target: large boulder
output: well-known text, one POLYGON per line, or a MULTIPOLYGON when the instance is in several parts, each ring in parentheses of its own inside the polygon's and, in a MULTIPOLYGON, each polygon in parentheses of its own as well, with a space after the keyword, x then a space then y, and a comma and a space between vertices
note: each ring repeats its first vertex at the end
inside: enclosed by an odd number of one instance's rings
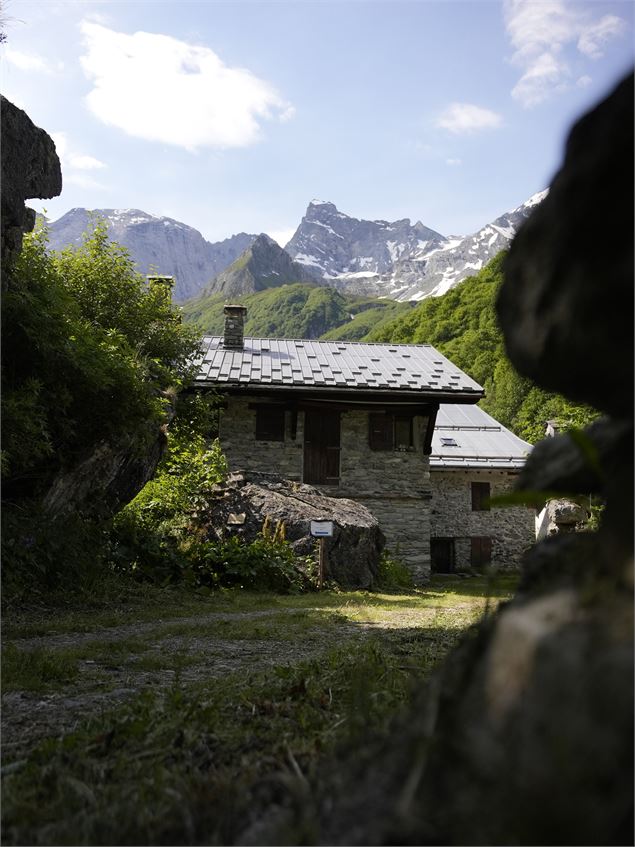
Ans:
POLYGON ((315 554, 315 540, 310 534, 310 521, 327 520, 334 522, 334 536, 326 540, 327 576, 343 587, 364 589, 372 587, 378 573, 379 561, 385 541, 377 520, 364 506, 352 500, 325 496, 312 486, 289 481, 275 474, 241 472, 230 475, 224 484, 216 486, 214 493, 197 516, 198 521, 207 527, 208 537, 215 540, 236 534, 247 542, 253 541, 262 531, 264 523, 268 518, 273 525, 284 522, 286 539, 299 556, 315 554))
POLYGON ((84 458, 71 468, 61 471, 55 478, 42 500, 43 509, 53 519, 63 518, 75 514, 94 519, 108 519, 134 498, 150 479, 154 477, 159 463, 167 447, 166 427, 162 426, 143 446, 130 437, 115 447, 106 441, 95 445, 84 458))
POLYGON ((505 278, 499 292, 497 307, 508 356, 518 371, 543 387, 617 416, 632 416, 633 356, 633 162, 633 75, 627 76, 613 93, 574 125, 567 141, 564 164, 554 178, 547 196, 517 232, 505 264, 505 278))
POLYGON ((27 114, 1 95, 0 104, 2 199, 1 206, 2 241, 2 267, 5 272, 20 252, 23 234, 32 230, 35 223, 35 212, 25 206, 25 200, 31 198, 51 198, 59 195, 62 190, 61 165, 52 139, 44 130, 36 127, 27 114))

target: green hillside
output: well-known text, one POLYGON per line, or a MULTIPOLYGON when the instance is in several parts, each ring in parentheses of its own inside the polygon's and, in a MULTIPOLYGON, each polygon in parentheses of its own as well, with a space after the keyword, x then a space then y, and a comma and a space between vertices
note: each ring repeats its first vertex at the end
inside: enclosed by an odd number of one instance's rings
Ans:
MULTIPOLYGON (((334 289, 323 286, 298 283, 294 283, 243 296, 235 299, 247 307, 246 334, 257 337, 318 338, 360 340, 372 329, 381 326, 398 315, 410 311, 412 306, 391 301, 344 295, 334 289)), ((223 307, 228 300, 221 294, 203 296, 185 303, 183 309, 185 321, 198 324, 208 334, 222 334, 224 320, 223 307)))
POLYGON ((427 299, 406 314, 371 330, 365 340, 399 343, 430 343, 484 387, 487 395, 480 404, 486 411, 525 440, 533 443, 543 437, 545 420, 556 419, 566 426, 584 426, 598 414, 592 410, 572 403, 557 395, 545 392, 517 374, 505 354, 503 338, 497 322, 494 306, 497 290, 502 281, 502 264, 505 253, 501 253, 476 275, 465 280, 443 296, 427 299))

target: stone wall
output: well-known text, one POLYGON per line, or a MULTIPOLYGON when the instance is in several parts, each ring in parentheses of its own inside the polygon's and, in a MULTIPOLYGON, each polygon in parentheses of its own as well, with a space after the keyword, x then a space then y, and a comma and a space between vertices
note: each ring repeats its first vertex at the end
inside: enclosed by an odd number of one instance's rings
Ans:
POLYGON ((517 567, 521 556, 535 541, 535 513, 533 509, 519 506, 493 507, 487 511, 472 511, 471 482, 486 482, 490 484, 491 496, 496 497, 512 491, 517 474, 506 471, 454 470, 432 470, 430 474, 432 495, 431 510, 431 538, 453 538, 455 542, 455 567, 462 570, 470 567, 471 537, 484 536, 492 538, 492 565, 500 569, 509 569, 517 567))
MULTIPOLYGON (((416 582, 426 581, 430 573, 430 517, 429 513, 430 481, 428 457, 423 454, 425 423, 423 417, 415 417, 413 423, 413 449, 409 451, 372 451, 369 446, 368 429, 368 411, 352 411, 341 414, 340 486, 315 486, 329 496, 349 498, 362 503, 375 515, 386 538, 387 551, 405 562, 410 569, 416 582)), ((258 401, 255 397, 230 398, 221 418, 220 433, 221 444, 231 470, 247 470, 279 474, 288 480, 301 481, 303 471, 304 413, 298 412, 295 441, 291 436, 291 412, 285 414, 285 440, 281 442, 255 441, 256 411, 248 406, 258 401)))
POLYGON ((220 441, 231 471, 246 469, 266 473, 275 473, 289 480, 302 481, 304 426, 304 414, 298 414, 296 439, 291 438, 291 413, 287 411, 285 415, 285 439, 280 442, 255 440, 256 422, 256 410, 249 408, 249 403, 262 402, 262 398, 250 397, 228 397, 227 407, 221 415, 220 428, 220 441))

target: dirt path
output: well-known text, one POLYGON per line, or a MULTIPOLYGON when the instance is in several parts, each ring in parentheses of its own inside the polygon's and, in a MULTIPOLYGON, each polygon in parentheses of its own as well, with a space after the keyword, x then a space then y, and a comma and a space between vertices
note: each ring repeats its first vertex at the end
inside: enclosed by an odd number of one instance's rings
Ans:
POLYGON ((144 691, 162 692, 176 684, 185 685, 221 677, 240 671, 247 673, 260 671, 269 666, 293 664, 308 659, 345 640, 362 636, 370 630, 364 625, 358 626, 344 619, 336 626, 312 627, 308 639, 275 638, 222 637, 223 623, 246 623, 281 615, 290 622, 305 615, 307 610, 273 610, 217 613, 114 627, 105 627, 93 632, 54 634, 33 638, 5 639, 4 646, 12 645, 25 653, 45 649, 54 653, 71 650, 77 658, 79 673, 73 682, 59 684, 59 691, 45 694, 14 690, 3 695, 1 720, 4 763, 10 759, 9 770, 46 736, 58 738, 75 729, 79 723, 123 704, 144 691), (117 650, 119 644, 141 639, 143 643, 137 654, 134 647, 122 656, 117 650), (180 634, 166 634, 166 630, 181 629, 180 634), (176 656, 179 660, 178 667, 169 667, 176 656), (98 658, 91 657, 94 651, 98 647, 98 658))

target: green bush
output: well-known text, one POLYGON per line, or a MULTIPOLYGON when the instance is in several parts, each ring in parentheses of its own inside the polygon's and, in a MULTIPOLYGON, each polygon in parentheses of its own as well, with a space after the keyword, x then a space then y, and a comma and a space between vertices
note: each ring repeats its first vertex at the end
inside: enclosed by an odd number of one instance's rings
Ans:
POLYGON ((155 440, 173 394, 190 381, 198 339, 192 329, 182 325, 179 310, 172 306, 165 288, 147 285, 125 250, 107 239, 105 224, 99 222, 78 248, 49 253, 45 228, 26 236, 17 262, 3 276, 2 323, 2 443, 3 590, 14 598, 35 591, 64 587, 72 590, 105 568, 109 557, 107 528, 77 514, 54 522, 41 508, 42 499, 59 473, 67 472, 92 453, 100 442, 141 452, 155 440))
POLYGON ((162 392, 183 386, 193 374, 192 357, 199 343, 193 330, 181 324, 180 316, 161 287, 147 285, 125 250, 107 239, 105 224, 99 222, 80 247, 48 253, 46 229, 25 236, 22 253, 4 283, 2 310, 2 402, 3 424, 2 465, 4 498, 13 501, 42 495, 58 472, 69 469, 101 440, 114 444, 135 440, 142 449, 155 435, 164 418, 168 402, 162 392))
POLYGON ((414 586, 412 575, 407 566, 400 560, 391 556, 384 551, 381 556, 377 578, 375 582, 375 588, 378 590, 387 590, 412 589, 414 586))
POLYGON ((284 541, 284 526, 280 522, 274 529, 267 520, 258 538, 247 544, 235 536, 211 542, 199 519, 215 485, 226 476, 227 465, 217 440, 208 440, 214 433, 218 402, 214 397, 192 394, 179 398, 176 416, 168 431, 168 449, 156 476, 116 517, 114 523, 114 557, 119 568, 129 571, 141 578, 160 583, 188 581, 196 587, 239 586, 264 590, 287 591, 299 589, 305 582, 291 547, 284 541))

